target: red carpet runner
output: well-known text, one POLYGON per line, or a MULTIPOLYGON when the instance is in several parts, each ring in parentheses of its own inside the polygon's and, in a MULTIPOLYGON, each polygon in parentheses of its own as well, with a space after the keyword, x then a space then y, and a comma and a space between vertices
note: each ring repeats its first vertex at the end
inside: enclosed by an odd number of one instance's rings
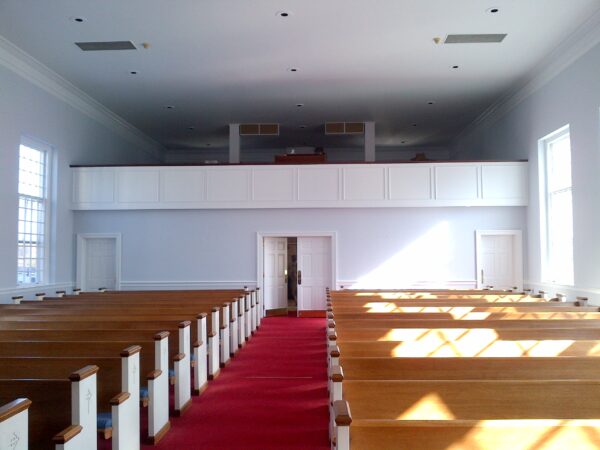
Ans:
POLYGON ((328 435, 328 401, 325 350, 325 319, 274 317, 264 319, 259 330, 221 373, 200 396, 193 398, 193 404, 181 418, 171 418, 172 428, 157 446, 143 446, 144 449, 203 450, 265 450, 274 449, 329 450, 328 435))

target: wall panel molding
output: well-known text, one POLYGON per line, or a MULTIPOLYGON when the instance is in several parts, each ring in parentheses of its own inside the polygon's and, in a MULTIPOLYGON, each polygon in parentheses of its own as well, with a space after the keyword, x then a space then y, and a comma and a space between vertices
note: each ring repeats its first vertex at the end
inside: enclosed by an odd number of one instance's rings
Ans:
POLYGON ((73 186, 72 209, 79 210, 182 209, 318 208, 427 207, 472 206, 526 206, 528 201, 528 162, 480 162, 438 163, 432 162, 415 164, 335 164, 283 166, 279 165, 207 166, 184 167, 180 166, 98 167, 73 168, 73 186))

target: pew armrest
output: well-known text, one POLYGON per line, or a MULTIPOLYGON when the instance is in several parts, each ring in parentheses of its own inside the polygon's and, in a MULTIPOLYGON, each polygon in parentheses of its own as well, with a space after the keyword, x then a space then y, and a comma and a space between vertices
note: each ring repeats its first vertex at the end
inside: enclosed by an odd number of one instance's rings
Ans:
POLYGON ((54 436, 52 439, 53 442, 60 445, 68 442, 80 433, 83 429, 81 425, 71 425, 54 436))
POLYGON ((336 345, 335 347, 330 350, 330 356, 333 358, 339 358, 340 356, 340 350, 338 346, 336 345))
POLYGON ((130 393, 126 392, 122 392, 112 398, 109 403, 113 406, 122 404, 124 402, 130 398, 130 393))
POLYGON ((148 373, 147 377, 147 380, 152 380, 156 379, 162 375, 162 370, 157 369, 148 373))
POLYGON ((342 382, 344 378, 343 371, 342 367, 338 365, 332 367, 330 377, 331 381, 336 382, 342 382))
POLYGON ((343 400, 333 401, 333 411, 335 422, 337 426, 348 426, 352 423, 352 419, 350 410, 348 402, 343 400))
POLYGON ((185 357, 185 353, 178 353, 173 357, 173 361, 175 362, 183 360, 185 357))
POLYGON ((26 398, 19 398, 11 402, 0 407, 0 423, 28 409, 32 403, 32 401, 26 398))

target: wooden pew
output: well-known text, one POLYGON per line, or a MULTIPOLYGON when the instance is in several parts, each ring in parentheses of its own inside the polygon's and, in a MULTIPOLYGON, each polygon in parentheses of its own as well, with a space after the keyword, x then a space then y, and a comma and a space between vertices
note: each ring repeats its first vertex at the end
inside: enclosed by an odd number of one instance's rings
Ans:
POLYGON ((69 372, 61 371, 56 378, 9 379, 0 377, 0 404, 9 404, 9 407, 0 409, 0 432, 2 448, 13 449, 23 448, 40 449, 54 449, 55 447, 70 450, 86 448, 95 449, 97 444, 96 431, 96 403, 89 400, 96 397, 96 381, 98 366, 87 366, 70 374, 67 379, 69 372), (13 403, 15 396, 24 396, 28 400, 13 403))

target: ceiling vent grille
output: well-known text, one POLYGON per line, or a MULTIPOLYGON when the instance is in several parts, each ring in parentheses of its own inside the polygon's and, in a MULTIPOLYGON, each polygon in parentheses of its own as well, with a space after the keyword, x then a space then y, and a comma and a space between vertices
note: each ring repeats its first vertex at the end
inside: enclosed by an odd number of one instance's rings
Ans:
POLYGON ((76 42, 75 44, 83 51, 104 51, 127 50, 136 50, 135 45, 130 41, 107 41, 105 42, 76 42))
POLYGON ((451 34, 446 37, 445 44, 458 44, 481 43, 499 43, 503 41, 507 34, 451 34))
POLYGON ((325 134, 364 134, 364 123, 360 122, 339 122, 331 123, 325 123, 325 134))
POLYGON ((279 135, 279 124, 240 124, 240 135, 279 135))

